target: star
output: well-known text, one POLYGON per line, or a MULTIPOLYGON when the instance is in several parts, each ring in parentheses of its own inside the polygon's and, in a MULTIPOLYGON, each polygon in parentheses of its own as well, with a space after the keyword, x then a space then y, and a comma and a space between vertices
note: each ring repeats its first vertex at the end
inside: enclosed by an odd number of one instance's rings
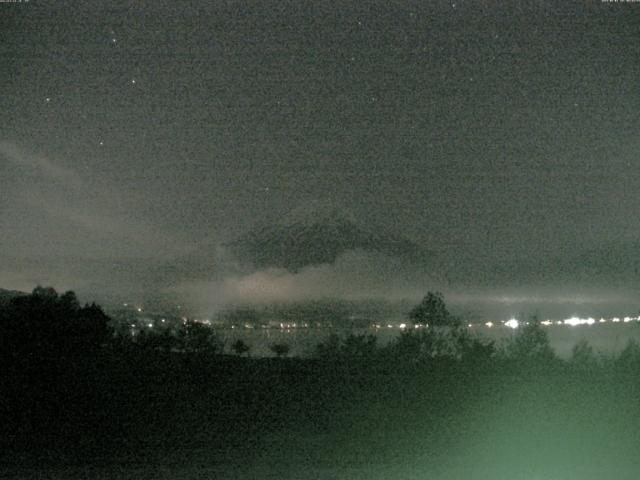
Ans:
POLYGON ((131 82, 132 84, 136 84, 136 80, 134 79, 132 79, 131 82))
POLYGON ((99 144, 99 146, 104 146, 104 142, 102 141, 100 141, 99 144))
POLYGON ((50 97, 46 97, 45 100, 48 104, 51 100, 51 99, 50 97))

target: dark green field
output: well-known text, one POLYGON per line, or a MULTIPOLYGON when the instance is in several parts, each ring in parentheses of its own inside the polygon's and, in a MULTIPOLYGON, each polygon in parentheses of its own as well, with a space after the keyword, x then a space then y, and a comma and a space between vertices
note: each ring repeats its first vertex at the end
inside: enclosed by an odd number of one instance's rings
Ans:
POLYGON ((15 373, 3 372, 3 404, 2 464, 7 478, 416 478, 565 479, 636 478, 640 470, 640 378, 638 365, 615 362, 589 366, 557 362, 546 366, 519 366, 497 361, 481 366, 441 360, 428 365, 392 365, 292 359, 255 359, 224 356, 166 354, 131 351, 114 357, 105 353, 93 361, 59 370, 15 373))

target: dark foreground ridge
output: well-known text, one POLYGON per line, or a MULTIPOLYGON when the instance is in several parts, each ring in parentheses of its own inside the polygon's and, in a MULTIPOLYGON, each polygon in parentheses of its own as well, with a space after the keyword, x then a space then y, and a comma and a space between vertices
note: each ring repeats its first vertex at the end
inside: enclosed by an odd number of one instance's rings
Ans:
MULTIPOLYGON (((332 337, 318 347, 313 359, 287 358, 286 348, 274 348, 275 358, 250 358, 250 351, 237 344, 236 355, 220 353, 213 338, 198 326, 186 325, 174 336, 140 339, 113 336, 99 306, 80 306, 70 292, 59 297, 52 289, 36 289, 32 295, 16 298, 2 308, 1 418, 0 461, 7 478, 369 478, 432 479, 471 478, 511 479, 546 478, 636 478, 639 467, 635 447, 640 439, 640 347, 631 343, 618 357, 599 357, 585 344, 576 345, 571 361, 557 360, 542 330, 534 322, 503 349, 473 339, 454 326, 443 326, 403 334, 388 347, 379 347, 372 336, 332 337)), ((426 314, 419 306, 412 314, 426 314)))

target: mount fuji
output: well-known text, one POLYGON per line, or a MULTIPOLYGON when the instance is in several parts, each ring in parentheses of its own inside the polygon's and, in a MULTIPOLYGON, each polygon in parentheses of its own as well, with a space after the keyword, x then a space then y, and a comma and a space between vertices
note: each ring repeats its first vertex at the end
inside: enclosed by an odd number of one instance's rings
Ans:
POLYGON ((413 262, 420 263, 431 260, 432 255, 428 251, 409 239, 377 227, 360 222, 353 214, 335 206, 323 206, 296 209, 275 223, 255 228, 224 245, 242 261, 250 263, 257 268, 283 268, 291 272, 296 272, 307 266, 331 264, 342 254, 356 250, 379 253, 413 262))

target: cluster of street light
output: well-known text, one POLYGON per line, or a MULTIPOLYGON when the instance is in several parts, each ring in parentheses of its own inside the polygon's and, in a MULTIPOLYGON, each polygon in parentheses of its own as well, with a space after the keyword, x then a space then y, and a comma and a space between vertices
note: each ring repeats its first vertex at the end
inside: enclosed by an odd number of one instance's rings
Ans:
MULTIPOLYGON (((546 326, 558 325, 571 326, 589 325, 611 323, 621 323, 640 322, 640 317, 631 317, 627 316, 622 318, 618 317, 614 317, 609 319, 601 318, 597 320, 592 317, 582 318, 574 316, 566 319, 553 321, 548 319, 540 322, 541 325, 546 326)), ((510 328, 515 329, 522 325, 528 325, 532 322, 522 322, 512 317, 510 320, 501 322, 502 325, 510 328)), ((484 325, 490 329, 494 326, 494 322, 486 322, 484 325)), ((468 327, 472 327, 471 323, 468 327)))
MULTIPOLYGON (((583 318, 574 316, 563 320, 553 320, 547 319, 539 322, 539 324, 546 327, 551 326, 568 326, 572 327, 585 325, 589 326, 597 324, 616 323, 623 323, 640 322, 640 316, 634 317, 627 316, 623 317, 601 318, 598 320, 592 317, 583 318)), ((263 328, 264 329, 274 328, 282 330, 305 329, 313 326, 307 322, 270 322, 269 325, 259 325, 258 327, 250 323, 245 323, 236 327, 247 329, 263 328)), ((510 318, 509 320, 497 321, 487 321, 483 323, 468 323, 467 328, 475 328, 479 327, 494 328, 506 327, 512 329, 516 329, 524 325, 528 325, 532 323, 531 321, 521 321, 516 318, 510 318)), ((398 329, 402 330, 411 329, 428 328, 429 325, 400 323, 375 323, 370 325, 377 330, 382 329, 398 329)), ((194 319, 194 321, 200 323, 210 326, 214 326, 212 321, 208 319, 194 319)), ((146 318, 142 325, 152 329, 155 325, 155 322, 150 322, 146 318)), ((143 309, 140 307, 133 307, 137 313, 142 313, 143 309)), ((182 316, 181 319, 183 323, 187 323, 187 317, 182 316)), ((136 324, 131 324, 131 328, 140 327, 136 324)), ((160 323, 165 324, 164 317, 160 323)), ((125 302, 124 307, 129 306, 125 302)), ((235 324, 230 328, 236 328, 235 324)))

